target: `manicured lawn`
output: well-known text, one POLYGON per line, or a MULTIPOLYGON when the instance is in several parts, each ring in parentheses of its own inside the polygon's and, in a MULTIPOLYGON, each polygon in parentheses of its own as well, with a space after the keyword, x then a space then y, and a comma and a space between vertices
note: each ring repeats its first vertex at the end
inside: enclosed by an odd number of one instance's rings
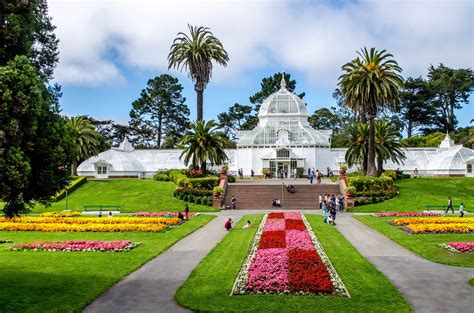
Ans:
POLYGON ((234 311, 257 312, 304 312, 337 311, 344 312, 351 311, 356 312, 381 311, 392 312, 410 312, 409 306, 393 285, 353 248, 335 228, 327 224, 323 224, 321 216, 306 215, 337 271, 346 285, 351 295, 351 299, 331 296, 263 296, 250 295, 229 296, 235 279, 246 256, 252 239, 257 229, 257 225, 261 221, 262 215, 251 215, 243 217, 237 225, 224 239, 196 268, 185 283, 178 291, 174 298, 180 305, 196 311, 234 311), (243 224, 248 219, 252 220, 252 229, 242 229, 243 224))
POLYGON ((463 202, 466 210, 474 212, 474 179, 462 177, 450 177, 448 178, 428 178, 404 179, 396 181, 396 184, 399 189, 400 193, 397 197, 380 203, 355 207, 348 210, 354 212, 372 212, 395 211, 421 211, 425 210, 426 205, 442 205, 446 206, 448 200, 448 196, 452 196, 454 209, 457 211, 461 202, 463 202))
MULTIPOLYGON (((173 182, 164 182, 149 180, 127 179, 119 180, 90 180, 73 192, 68 197, 68 210, 82 211, 84 205, 117 205, 121 206, 121 211, 126 212, 153 211, 178 211, 184 209, 184 202, 173 197, 173 193, 175 186, 173 182)), ((58 202, 53 202, 51 207, 46 208, 40 204, 32 212, 58 211, 66 209, 66 198, 58 202)), ((208 206, 199 205, 190 203, 190 210, 199 212, 208 211, 218 211, 218 210, 208 206)))
POLYGON ((32 232, 0 232, 0 239, 9 239, 16 243, 21 243, 44 240, 131 240, 142 244, 129 252, 38 252, 32 251, 24 252, 10 251, 6 248, 12 244, 0 244, 0 312, 78 312, 127 274, 135 270, 146 262, 164 251, 176 242, 209 222, 215 216, 201 215, 182 225, 165 232, 157 233, 134 232, 114 233, 54 233, 32 232))
POLYGON ((472 241, 474 237, 474 234, 410 234, 402 229, 402 227, 392 226, 386 222, 393 218, 385 217, 363 216, 353 216, 357 219, 378 231, 394 241, 424 258, 436 262, 451 265, 459 266, 474 267, 474 254, 468 254, 452 253, 438 245, 452 241, 472 241))

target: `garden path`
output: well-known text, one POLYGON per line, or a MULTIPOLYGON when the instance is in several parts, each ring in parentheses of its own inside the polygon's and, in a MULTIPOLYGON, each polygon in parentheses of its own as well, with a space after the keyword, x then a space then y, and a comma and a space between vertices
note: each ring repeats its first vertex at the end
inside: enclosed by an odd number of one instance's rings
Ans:
MULTIPOLYGON (((105 313, 110 312, 116 313, 123 312, 190 312, 176 304, 173 298, 177 290, 186 280, 191 272, 208 253, 228 234, 224 227, 226 216, 221 215, 216 218, 200 229, 179 241, 169 249, 147 263, 141 268, 127 276, 88 306, 84 311, 88 313, 97 312, 105 313)), ((236 216, 232 218, 236 224, 241 217, 236 216)))
POLYGON ((422 258, 392 241, 383 235, 351 217, 347 214, 342 214, 337 217, 337 228, 346 239, 367 259, 392 282, 405 297, 415 312, 472 312, 474 305, 474 289, 466 283, 474 274, 474 268, 457 267, 435 263, 422 258))

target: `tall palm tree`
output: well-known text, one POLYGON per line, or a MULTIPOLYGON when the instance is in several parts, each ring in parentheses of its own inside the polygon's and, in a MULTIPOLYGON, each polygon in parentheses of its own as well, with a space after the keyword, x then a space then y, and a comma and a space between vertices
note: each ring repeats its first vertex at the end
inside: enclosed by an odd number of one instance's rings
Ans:
POLYGON ((186 135, 181 138, 179 145, 184 148, 180 156, 181 160, 184 156, 184 161, 187 166, 190 162, 193 167, 200 167, 200 168, 204 174, 207 169, 207 162, 209 161, 211 165, 219 165, 225 162, 228 158, 225 152, 225 147, 228 143, 228 139, 223 133, 218 130, 217 125, 213 119, 209 121, 197 121, 191 124, 191 128, 186 135))
POLYGON ((404 159, 406 159, 403 147, 400 141, 401 135, 399 131, 393 126, 395 125, 386 121, 380 120, 375 122, 375 146, 377 161, 377 172, 379 176, 383 171, 383 161, 390 160, 395 163, 399 164, 403 164, 404 159))
POLYGON ((197 121, 203 120, 203 92, 212 76, 212 60, 226 67, 229 60, 228 55, 221 42, 212 33, 208 27, 199 27, 188 24, 190 36, 182 32, 178 33, 172 44, 168 58, 169 69, 176 68, 181 71, 185 69, 195 84, 194 87, 197 94, 197 121))
POLYGON ((367 175, 376 175, 375 158, 375 118, 379 110, 386 108, 393 110, 397 108, 399 103, 399 95, 400 91, 403 86, 403 79, 400 75, 401 69, 396 61, 392 59, 393 55, 386 52, 385 50, 379 51, 372 47, 369 52, 365 47, 359 53, 357 58, 342 66, 343 73, 339 78, 339 86, 344 96, 349 107, 363 107, 369 120, 369 134, 367 168, 367 175))
POLYGON ((80 162, 94 155, 98 154, 98 143, 99 145, 98 135, 93 124, 88 120, 80 116, 69 118, 66 124, 69 128, 71 132, 75 146, 74 153, 75 154, 71 165, 71 175, 77 175, 77 167, 80 162))

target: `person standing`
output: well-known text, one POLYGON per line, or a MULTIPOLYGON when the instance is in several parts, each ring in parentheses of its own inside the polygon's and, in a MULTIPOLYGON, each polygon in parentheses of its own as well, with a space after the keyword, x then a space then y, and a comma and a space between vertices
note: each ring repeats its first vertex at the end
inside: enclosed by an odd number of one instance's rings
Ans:
POLYGON ((459 209, 460 217, 463 217, 464 215, 464 206, 462 202, 461 203, 459 209))
POLYGON ((251 177, 253 180, 255 173, 253 169, 251 169, 251 170, 251 177))
POLYGON ((231 209, 234 210, 236 209, 236 204, 237 200, 235 196, 236 195, 232 196, 231 201, 231 209))
POLYGON ((332 206, 329 213, 330 213, 331 218, 332 222, 332 225, 336 225, 335 221, 337 212, 335 206, 332 206))
POLYGON ((293 172, 294 180, 298 179, 297 178, 297 169, 295 168, 294 167, 293 172))
POLYGON ((314 184, 313 183, 314 176, 312 172, 310 170, 309 175, 310 184, 314 184))
POLYGON ((319 207, 322 211, 322 209, 323 196, 321 193, 319 196, 319 207))
POLYGON ((317 180, 317 184, 321 184, 321 179, 322 175, 320 171, 318 169, 316 173, 317 180))
POLYGON ((452 200, 450 196, 448 198, 448 203, 445 213, 447 214, 449 211, 450 208, 451 210, 454 215, 454 210, 452 204, 452 200))
POLYGON ((311 169, 309 167, 307 172, 308 180, 309 178, 311 173, 311 169))
POLYGON ((187 202, 186 202, 184 207, 185 215, 185 219, 188 220, 189 218, 189 206, 187 202))

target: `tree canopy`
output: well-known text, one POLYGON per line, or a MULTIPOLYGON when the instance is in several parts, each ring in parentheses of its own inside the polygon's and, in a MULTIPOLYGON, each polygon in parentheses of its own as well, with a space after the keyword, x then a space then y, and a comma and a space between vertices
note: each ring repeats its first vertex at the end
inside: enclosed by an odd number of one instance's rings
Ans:
POLYGON ((129 128, 133 136, 132 141, 139 144, 160 149, 166 138, 168 145, 175 145, 188 128, 189 122, 188 117, 190 113, 189 109, 185 103, 186 99, 182 95, 183 88, 178 79, 167 74, 163 74, 148 81, 146 88, 142 90, 139 98, 132 103, 132 109, 130 112, 131 119, 129 124, 129 128))

